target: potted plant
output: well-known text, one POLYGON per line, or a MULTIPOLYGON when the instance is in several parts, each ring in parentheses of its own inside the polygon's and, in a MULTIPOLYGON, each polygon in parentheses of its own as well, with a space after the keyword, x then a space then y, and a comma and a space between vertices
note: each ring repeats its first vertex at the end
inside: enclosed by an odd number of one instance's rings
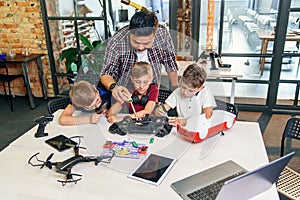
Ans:
POLYGON ((85 80, 97 86, 99 80, 100 72, 101 67, 104 59, 104 54, 106 46, 106 43, 99 40, 93 41, 92 43, 83 35, 79 34, 79 38, 84 45, 85 45, 83 50, 78 51, 78 49, 74 47, 67 49, 63 51, 60 57, 60 62, 65 61, 66 71, 71 74, 68 78, 69 82, 72 83, 76 80, 85 80))
POLYGON ((62 62, 64 61, 65 63, 67 73, 72 72, 78 73, 77 72, 82 65, 82 64, 86 64, 85 61, 90 58, 94 60, 93 64, 94 66, 90 66, 96 73, 101 71, 97 70, 97 67, 100 68, 100 66, 95 66, 96 65, 102 63, 104 55, 105 48, 105 44, 100 40, 93 41, 92 44, 88 39, 88 38, 81 34, 79 34, 79 38, 82 43, 83 45, 84 43, 84 49, 79 51, 76 47, 72 47, 68 49, 62 51, 59 61, 62 62), (73 67, 75 63, 77 69, 76 70, 72 69, 72 65, 73 67), (87 56, 90 54, 98 54, 98 56, 87 56))

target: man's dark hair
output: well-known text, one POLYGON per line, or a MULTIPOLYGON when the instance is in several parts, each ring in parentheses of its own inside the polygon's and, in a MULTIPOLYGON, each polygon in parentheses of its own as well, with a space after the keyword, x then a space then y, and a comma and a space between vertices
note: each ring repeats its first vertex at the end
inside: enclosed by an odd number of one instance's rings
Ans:
POLYGON ((130 28, 130 33, 137 36, 150 36, 148 35, 154 34, 158 26, 158 20, 156 15, 154 12, 144 11, 137 11, 133 16, 130 21, 129 30, 130 28))

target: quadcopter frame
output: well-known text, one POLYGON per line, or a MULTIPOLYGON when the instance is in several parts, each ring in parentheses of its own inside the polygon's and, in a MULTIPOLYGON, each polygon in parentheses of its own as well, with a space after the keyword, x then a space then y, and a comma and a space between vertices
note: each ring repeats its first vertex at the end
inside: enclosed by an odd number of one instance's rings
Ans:
MULTIPOLYGON (((40 167, 41 170, 44 166, 45 166, 49 168, 50 170, 54 166, 56 170, 56 172, 62 174, 66 175, 66 180, 56 180, 61 183, 64 187, 67 183, 76 183, 81 180, 82 175, 78 174, 71 173, 72 167, 79 163, 86 162, 94 162, 96 166, 99 162, 106 163, 110 163, 112 158, 113 158, 114 154, 110 155, 92 156, 84 156, 79 154, 79 148, 85 148, 79 146, 80 141, 75 147, 72 143, 69 144, 74 146, 74 151, 75 155, 63 161, 59 162, 52 162, 50 161, 54 154, 55 153, 50 154, 45 161, 39 159, 38 156, 39 152, 31 156, 28 161, 28 164, 34 167, 40 167), (36 165, 33 161, 34 157, 37 163, 36 165), (78 178, 74 178, 73 176, 80 177, 78 178)), ((82 136, 74 136, 79 138, 79 142, 82 136)))

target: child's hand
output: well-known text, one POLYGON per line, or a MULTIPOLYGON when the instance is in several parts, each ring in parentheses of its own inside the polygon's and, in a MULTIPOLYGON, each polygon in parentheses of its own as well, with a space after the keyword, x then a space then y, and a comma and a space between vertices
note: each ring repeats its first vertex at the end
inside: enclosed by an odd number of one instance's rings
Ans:
POLYGON ((175 117, 169 117, 168 119, 169 125, 176 126, 178 125, 176 124, 182 125, 180 126, 185 126, 187 122, 187 119, 175 117))
POLYGON ((124 117, 120 117, 114 116, 113 115, 111 116, 107 119, 109 123, 114 123, 122 120, 123 118, 124 117))
POLYGON ((169 125, 176 126, 178 125, 176 124, 180 124, 179 123, 178 117, 169 117, 168 120, 169 125))
POLYGON ((94 124, 98 123, 102 115, 103 114, 92 113, 94 114, 90 115, 89 122, 90 120, 90 123, 94 124))
POLYGON ((159 103, 159 105, 155 111, 155 115, 158 116, 167 116, 167 112, 165 107, 164 107, 163 103, 159 103))

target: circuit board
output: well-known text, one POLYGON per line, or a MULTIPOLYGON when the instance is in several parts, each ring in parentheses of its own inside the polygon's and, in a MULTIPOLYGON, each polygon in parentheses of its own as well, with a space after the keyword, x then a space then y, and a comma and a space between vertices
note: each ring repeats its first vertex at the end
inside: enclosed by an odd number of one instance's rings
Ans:
POLYGON ((132 158, 137 159, 141 156, 139 155, 143 155, 147 153, 148 146, 147 146, 144 144, 138 144, 138 143, 134 141, 129 141, 125 140, 121 142, 111 141, 106 141, 104 145, 103 144, 103 149, 104 149, 101 155, 106 154, 114 153, 116 157, 128 158, 132 158))

